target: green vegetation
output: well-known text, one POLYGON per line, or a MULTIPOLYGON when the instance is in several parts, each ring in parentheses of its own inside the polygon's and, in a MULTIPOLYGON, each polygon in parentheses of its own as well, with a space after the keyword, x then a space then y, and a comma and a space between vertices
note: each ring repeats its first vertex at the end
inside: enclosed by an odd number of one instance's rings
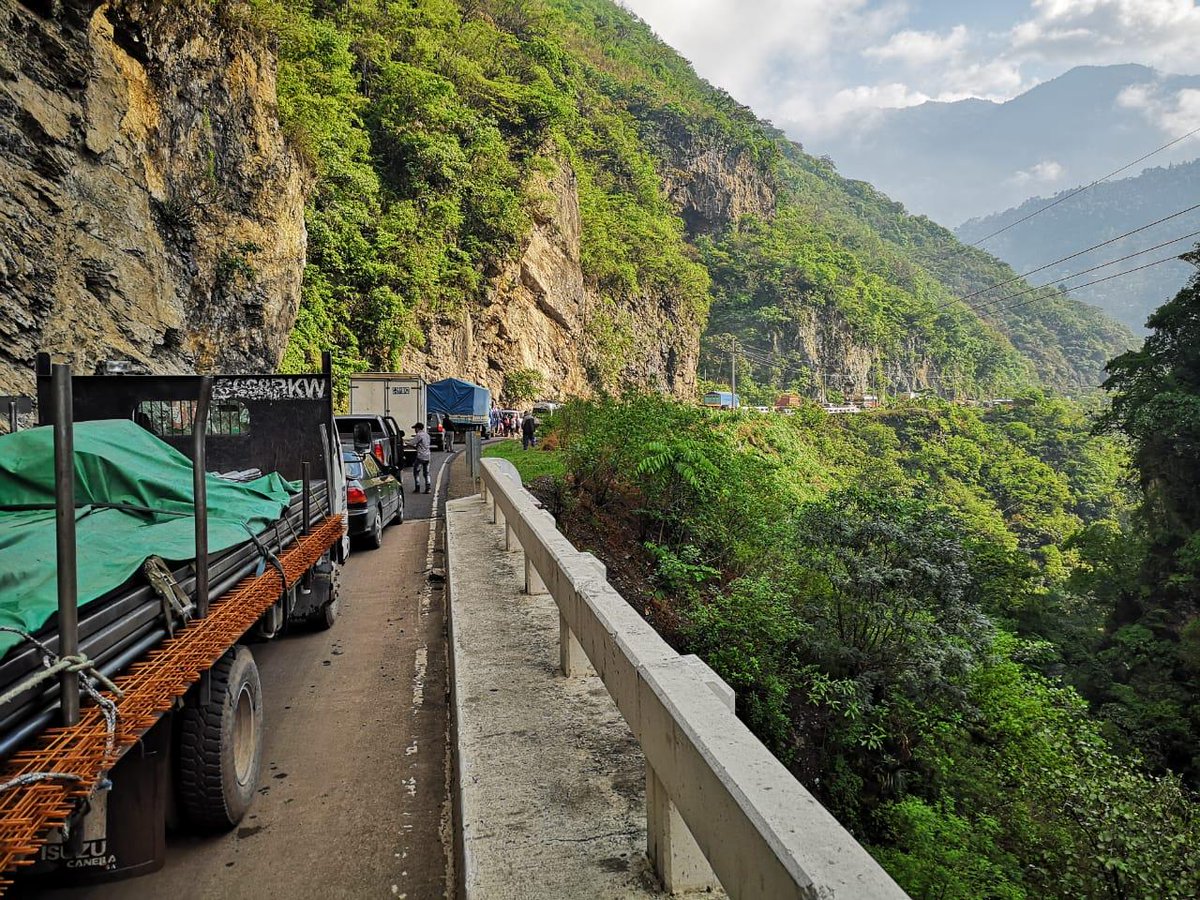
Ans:
POLYGON ((640 144, 629 114, 594 88, 594 71, 564 50, 554 11, 536 3, 369 0, 285 2, 252 0, 260 24, 274 40, 279 54, 279 118, 316 173, 317 183, 307 211, 309 246, 300 314, 284 361, 285 370, 311 367, 321 349, 334 349, 342 371, 395 367, 405 345, 422 340, 416 316, 481 300, 487 277, 516 252, 545 201, 544 179, 568 164, 578 179, 584 270, 605 304, 591 334, 580 336, 599 360, 607 356, 605 327, 638 295, 669 296, 682 327, 697 327, 708 306, 708 277, 684 242, 682 223, 666 203, 652 158, 640 144))
POLYGON ((642 595, 629 597, 681 649, 701 654, 739 693, 739 713, 781 760, 866 844, 915 897, 1188 897, 1200 890, 1200 815, 1178 776, 1152 767, 1077 690, 1105 650, 1100 636, 1113 609, 1106 596, 1089 589, 1110 546, 1099 537, 1126 531, 1133 505, 1121 479, 1126 457, 1121 440, 1092 434, 1089 417, 1075 405, 1027 391, 1014 406, 984 411, 929 400, 856 416, 828 416, 810 405, 791 416, 712 412, 648 397, 570 404, 555 419, 568 474, 567 533, 625 535, 646 577, 642 595))
POLYGON ((502 395, 505 401, 518 406, 535 399, 540 395, 544 387, 544 376, 536 370, 525 368, 505 372, 503 391, 502 395))
MULTIPOLYGON (((1200 232, 1200 210, 1176 215, 1200 189, 1200 160, 1147 169, 1137 175, 1101 183, 1065 203, 1066 190, 1049 197, 1034 197, 1006 211, 967 221, 955 230, 962 241, 974 241, 1000 230, 1050 204, 1043 213, 986 241, 989 250, 1022 272, 1040 267, 1050 260, 1073 257, 1037 274, 1041 283, 1058 284, 1070 276, 1113 259, 1101 250, 1075 257, 1080 248, 1091 247, 1172 214, 1168 233, 1151 229, 1121 240, 1121 256, 1159 248, 1123 264, 1065 282, 1076 285, 1163 258, 1180 249, 1163 248, 1158 245, 1178 235, 1200 232)), ((1185 283, 1190 272, 1185 262, 1171 262, 1085 288, 1073 294, 1135 330, 1144 327, 1148 315, 1185 283)))
POLYGON ((483 456, 507 459, 516 466, 523 482, 528 483, 543 477, 560 478, 565 477, 566 471, 562 455, 559 451, 539 448, 527 450, 523 450, 519 441, 513 440, 506 440, 487 445, 484 449, 483 456))
POLYGON ((733 332, 772 360, 752 373, 762 384, 811 390, 815 371, 843 366, 848 355, 867 360, 859 386, 901 390, 927 380, 944 394, 1003 392, 1038 381, 1061 386, 1095 383, 1102 361, 1128 346, 1128 335, 1084 306, 1054 298, 1009 313, 977 315, 952 298, 1013 274, 986 253, 964 249, 946 230, 911 216, 866 185, 841 179, 828 163, 808 156, 722 92, 706 84, 642 23, 608 0, 298 0, 248 0, 278 54, 279 114, 287 133, 317 176, 307 211, 309 245, 300 312, 282 366, 289 371, 311 368, 322 349, 334 349, 339 372, 398 367, 404 347, 423 344, 422 323, 481 303, 488 285, 518 253, 535 222, 547 219, 551 181, 574 177, 581 219, 580 254, 586 278, 598 298, 578 339, 594 386, 611 391, 624 386, 649 344, 639 325, 639 309, 661 307, 684 336, 702 329, 715 298, 712 334, 733 332), (667 179, 678 183, 692 156, 713 152, 742 166, 769 196, 763 208, 739 221, 685 222, 667 198, 667 179))
MULTIPOLYGON (((1099 311, 1048 286, 1006 303, 987 302, 1027 288, 1013 269, 985 251, 960 243, 951 232, 924 216, 909 216, 903 207, 866 183, 840 178, 828 161, 798 157, 803 174, 796 177, 805 186, 796 188, 812 206, 818 206, 846 232, 849 245, 866 251, 866 259, 895 260, 887 264, 902 285, 912 267, 937 282, 932 292, 942 295, 935 306, 942 316, 950 306, 964 316, 973 315, 1002 334, 1031 365, 1043 384, 1072 393, 1097 385, 1107 359, 1136 344, 1132 334, 1099 311), (998 284, 1006 285, 997 293, 978 293, 998 284), (954 304, 949 297, 971 297, 966 303, 954 304)), ((977 377, 979 390, 1000 392, 1008 373, 997 369, 985 359, 977 377)), ((956 351, 968 358, 979 350, 970 342, 956 351)))
MULTIPOLYGON (((617 394, 659 336, 644 328, 646 307, 663 310, 684 338, 710 328, 701 361, 717 373, 734 346, 744 395, 761 403, 781 388, 900 392, 929 385, 945 396, 1016 395, 1017 405, 983 412, 930 399, 860 416, 830 417, 809 405, 790 417, 707 412, 648 397, 573 403, 555 417, 558 452, 496 443, 486 453, 511 459, 527 481, 549 476, 565 524, 632 540, 628 558, 646 575, 643 596, 631 597, 672 641, 702 655, 738 690, 740 713, 770 747, 917 897, 1188 897, 1200 893, 1200 819, 1180 775, 1196 785, 1200 682, 1197 520, 1196 287, 1162 310, 1147 348, 1113 363, 1111 434, 1092 435, 1086 410, 1038 392, 1037 383, 1076 391, 1131 337, 1095 311, 1045 288, 1019 309, 971 308, 955 299, 1015 276, 1009 268, 808 154, 702 79, 643 24, 608 0, 248 0, 278 56, 279 119, 316 176, 307 211, 309 246, 300 312, 283 368, 311 369, 320 350, 334 349, 339 372, 396 367, 406 346, 422 344, 421 324, 477 306, 538 223, 551 220, 552 184, 573 183, 579 199, 581 264, 593 301, 579 342, 595 388, 617 394), (741 173, 750 202, 739 216, 672 205, 689 189, 701 156, 741 173), (1144 489, 1139 506, 1124 482, 1127 440, 1132 446, 1144 489), (849 381, 826 384, 830 371, 850 369, 849 381)), ((255 247, 235 245, 221 258, 224 281, 253 280, 255 247)), ((528 371, 506 372, 512 397, 538 392, 528 371)), ((186 208, 163 211, 185 229, 186 208)))
MULTIPOLYGON (((977 312, 953 299, 1014 279, 1013 290, 1024 288, 1013 270, 985 252, 961 245, 952 233, 923 217, 914 217, 866 183, 842 179, 828 160, 814 158, 726 94, 698 78, 688 63, 654 36, 649 28, 607 0, 552 0, 549 4, 562 15, 566 48, 598 69, 598 88, 630 113, 644 145, 659 159, 661 172, 685 165, 689 153, 711 152, 750 164, 774 195, 774 210, 736 222, 700 222, 693 230, 700 256, 713 280, 712 336, 734 333, 772 364, 748 366, 759 381, 812 394, 814 371, 843 367, 849 347, 861 348, 871 363, 859 387, 916 388, 927 366, 933 370, 932 386, 947 394, 1004 393, 1037 382, 1073 391, 1098 384, 1106 360, 1134 344, 1129 332, 1094 309, 1047 289, 1021 298, 1039 300, 1014 309, 986 307, 977 312)), ((708 343, 704 361, 715 371, 727 361, 716 342, 708 343)))
MULTIPOLYGON (((1131 443, 1141 494, 1134 539, 1125 534, 1098 537, 1093 589, 1110 600, 1114 607, 1100 655, 1087 683, 1088 694, 1118 726, 1124 739, 1161 765, 1183 772, 1194 785, 1200 785, 1200 479, 1200 281, 1196 278, 1148 319, 1152 332, 1142 348, 1113 360, 1105 387, 1113 392, 1112 407, 1103 420, 1108 429, 1124 434, 1131 443)), ((1200 253, 1186 257, 1193 264, 1200 263, 1200 253)))
MULTIPOLYGON (((870 362, 856 387, 880 393, 924 387, 920 373, 932 372, 932 385, 947 395, 978 395, 982 390, 1006 394, 1035 380, 1027 361, 1020 358, 1000 332, 955 302, 933 278, 905 263, 897 252, 877 238, 863 241, 873 249, 868 254, 847 246, 825 222, 814 221, 808 210, 798 205, 781 208, 770 221, 746 217, 718 240, 701 242, 702 254, 713 275, 716 298, 709 327, 710 334, 733 334, 755 351, 753 358, 771 363, 748 366, 742 377, 743 390, 754 382, 771 386, 759 399, 768 404, 782 387, 815 397, 822 386, 817 373, 829 368, 844 368, 844 359, 864 354, 870 362), (814 355, 817 344, 823 348, 823 356, 814 355)), ((849 387, 838 378, 829 387, 849 387)), ((716 351, 719 341, 709 340, 709 348, 716 351)))

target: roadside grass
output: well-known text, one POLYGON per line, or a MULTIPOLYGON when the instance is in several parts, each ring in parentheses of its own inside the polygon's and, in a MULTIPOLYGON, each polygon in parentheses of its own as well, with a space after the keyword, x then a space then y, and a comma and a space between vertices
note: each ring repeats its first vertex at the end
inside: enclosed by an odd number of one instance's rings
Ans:
POLYGON ((520 440, 503 440, 484 447, 483 457, 497 457, 509 460, 516 466, 524 483, 528 483, 542 476, 565 477, 566 470, 561 451, 540 449, 522 450, 520 440))

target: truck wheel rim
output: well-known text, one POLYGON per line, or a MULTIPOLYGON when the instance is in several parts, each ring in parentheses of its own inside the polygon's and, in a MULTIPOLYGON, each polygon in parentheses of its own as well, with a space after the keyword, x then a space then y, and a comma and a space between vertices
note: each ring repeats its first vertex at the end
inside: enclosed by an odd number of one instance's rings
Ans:
POLYGON ((243 684, 239 692, 235 709, 234 730, 234 770, 239 785, 246 785, 252 776, 253 763, 257 741, 257 732, 253 694, 248 684, 243 684))

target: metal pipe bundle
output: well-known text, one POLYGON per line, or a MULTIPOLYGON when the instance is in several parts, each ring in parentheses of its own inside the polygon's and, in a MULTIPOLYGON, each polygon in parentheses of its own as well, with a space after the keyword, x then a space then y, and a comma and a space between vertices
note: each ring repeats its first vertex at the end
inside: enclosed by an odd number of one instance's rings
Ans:
MULTIPOLYGON (((162 600, 139 574, 125 586, 78 609, 78 650, 95 662, 102 673, 112 677, 168 637, 162 600)), ((59 713, 60 686, 43 684, 18 694, 0 709, 0 759, 5 758, 55 720, 59 713)), ((264 563, 260 552, 247 537, 247 541, 218 555, 209 562, 207 599, 214 602, 247 577, 255 574, 264 563)), ((296 494, 283 518, 258 534, 258 539, 277 556, 314 523, 304 521, 304 497, 296 494)), ((41 654, 29 641, 13 647, 0 661, 0 692, 5 692, 24 681, 41 667, 41 654)), ((186 593, 195 596, 197 576, 191 561, 173 568, 172 576, 186 593)), ((65 652, 55 620, 35 636, 58 654, 65 652)), ((327 500, 325 482, 313 482, 309 509, 321 510, 327 500)))

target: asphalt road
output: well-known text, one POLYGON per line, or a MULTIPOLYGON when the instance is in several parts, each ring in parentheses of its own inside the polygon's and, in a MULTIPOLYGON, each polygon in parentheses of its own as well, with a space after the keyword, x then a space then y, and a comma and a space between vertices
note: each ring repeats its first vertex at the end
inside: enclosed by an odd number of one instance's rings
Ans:
POLYGON ((452 895, 452 840, 448 778, 448 688, 442 585, 429 577, 431 568, 443 569, 441 518, 429 519, 435 503, 443 511, 449 480, 448 454, 434 452, 431 474, 438 486, 436 494, 413 493, 410 473, 405 474, 406 523, 386 529, 381 549, 355 552, 342 572, 342 614, 329 632, 291 635, 272 643, 252 645, 263 683, 265 736, 259 798, 237 830, 215 837, 170 836, 166 865, 159 873, 108 885, 41 894, 65 900, 80 898, 257 898, 434 898, 452 895))

